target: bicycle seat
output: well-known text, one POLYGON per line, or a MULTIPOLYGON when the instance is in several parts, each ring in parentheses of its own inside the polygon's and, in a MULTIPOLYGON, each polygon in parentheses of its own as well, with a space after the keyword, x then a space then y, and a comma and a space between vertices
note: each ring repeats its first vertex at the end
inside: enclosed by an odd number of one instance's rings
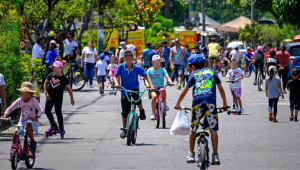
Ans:
POLYGON ((206 131, 200 131, 202 132, 197 132, 196 135, 196 137, 199 137, 200 135, 204 135, 208 137, 209 137, 209 133, 206 131))

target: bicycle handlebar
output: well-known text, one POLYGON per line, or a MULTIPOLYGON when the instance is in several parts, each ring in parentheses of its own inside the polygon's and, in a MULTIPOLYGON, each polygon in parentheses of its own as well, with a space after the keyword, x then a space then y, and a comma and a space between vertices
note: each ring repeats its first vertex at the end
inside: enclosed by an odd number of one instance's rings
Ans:
POLYGON ((158 91, 164 91, 165 90, 167 86, 171 86, 169 83, 168 84, 161 86, 154 86, 155 90, 158 91), (156 90, 160 88, 165 88, 162 90, 156 90))
MULTIPOLYGON (((0 120, 4 120, 9 121, 11 122, 12 126, 17 127, 22 127, 17 125, 16 125, 12 122, 11 117, 5 118, 1 118, 0 116, 0 120)), ((30 119, 28 119, 23 126, 24 126, 29 123, 30 123, 34 122, 30 119)))
MULTIPOLYGON (((226 106, 228 107, 221 108, 217 108, 218 112, 217 110, 217 113, 221 113, 225 111, 227 111, 228 108, 230 108, 230 106, 226 106)), ((186 108, 182 107, 182 109, 184 109, 187 114, 187 111, 191 111, 191 109, 190 108, 186 108)), ((174 109, 179 110, 179 108, 174 107, 174 109)))
POLYGON ((239 81, 231 80, 229 81, 225 81, 229 83, 235 83, 239 81))
MULTIPOLYGON (((127 98, 129 102, 132 102, 131 98, 130 100, 127 93, 141 93, 141 94, 138 100, 134 102, 136 102, 140 101, 140 100, 145 92, 149 90, 150 89, 146 89, 142 92, 138 91, 127 90, 123 87, 121 86, 119 90, 124 90, 127 98)), ((111 86, 111 88, 115 88, 115 86, 111 86)))

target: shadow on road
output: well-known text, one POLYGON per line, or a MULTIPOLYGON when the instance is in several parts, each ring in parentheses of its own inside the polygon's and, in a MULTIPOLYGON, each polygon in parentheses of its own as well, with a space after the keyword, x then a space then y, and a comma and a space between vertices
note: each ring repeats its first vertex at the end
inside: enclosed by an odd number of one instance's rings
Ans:
POLYGON ((137 144, 131 146, 154 146, 158 144, 150 144, 140 143, 142 144, 137 144))

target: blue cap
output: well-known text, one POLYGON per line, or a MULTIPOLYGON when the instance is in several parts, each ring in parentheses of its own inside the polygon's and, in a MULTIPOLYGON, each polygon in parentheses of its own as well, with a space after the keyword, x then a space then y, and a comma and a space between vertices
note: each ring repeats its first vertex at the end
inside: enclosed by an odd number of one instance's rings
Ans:
POLYGON ((202 44, 202 41, 198 41, 197 45, 198 44, 202 44))
POLYGON ((106 55, 103 53, 100 54, 100 59, 104 59, 106 55))
POLYGON ((190 65, 198 62, 206 60, 204 56, 201 54, 194 54, 190 56, 188 60, 188 64, 190 65))

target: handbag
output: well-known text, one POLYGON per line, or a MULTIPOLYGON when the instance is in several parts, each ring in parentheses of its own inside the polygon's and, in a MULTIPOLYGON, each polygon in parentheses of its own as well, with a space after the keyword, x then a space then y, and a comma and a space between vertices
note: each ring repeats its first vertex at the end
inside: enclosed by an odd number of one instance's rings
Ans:
POLYGON ((87 67, 92 67, 94 63, 85 63, 87 67))

